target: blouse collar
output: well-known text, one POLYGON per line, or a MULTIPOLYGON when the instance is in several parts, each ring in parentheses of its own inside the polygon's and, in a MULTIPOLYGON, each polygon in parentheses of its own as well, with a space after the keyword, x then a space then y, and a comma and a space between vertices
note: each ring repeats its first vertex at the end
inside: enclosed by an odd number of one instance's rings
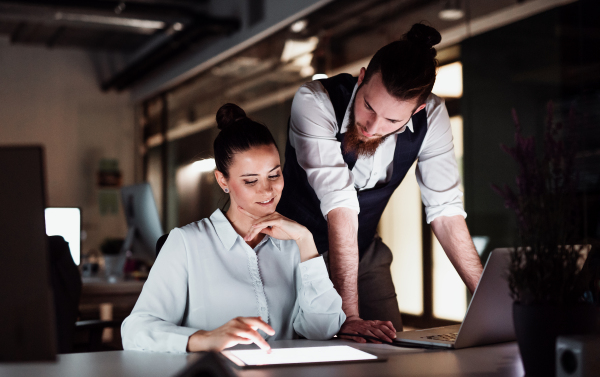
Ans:
MULTIPOLYGON (((245 242, 239 234, 235 230, 231 224, 223 213, 220 209, 216 209, 210 217, 210 220, 213 225, 219 239, 220 239, 226 250, 230 250, 234 245, 238 238, 240 239, 240 242, 245 242)), ((281 240, 265 235, 265 237, 257 246, 265 243, 268 237, 278 250, 281 250, 281 240)))

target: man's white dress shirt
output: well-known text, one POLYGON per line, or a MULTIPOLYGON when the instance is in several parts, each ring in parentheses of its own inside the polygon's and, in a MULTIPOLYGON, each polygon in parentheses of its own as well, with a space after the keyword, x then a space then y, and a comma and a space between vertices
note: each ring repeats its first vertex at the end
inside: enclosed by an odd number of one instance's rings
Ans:
POLYGON ((301 263, 299 250, 295 241, 275 239, 267 236, 253 249, 239 236, 221 211, 216 210, 211 217, 171 231, 154 264, 140 296, 130 316, 125 319, 121 329, 124 349, 166 352, 186 352, 189 336, 199 330, 214 330, 235 317, 260 317, 272 326, 276 333, 271 337, 260 331, 266 339, 293 339, 298 334, 310 339, 328 339, 338 332, 345 319, 341 298, 331 283, 322 256, 301 263))
MULTIPOLYGON (((298 163, 306 172, 309 183, 314 190, 321 203, 321 213, 326 217, 329 211, 339 207, 350 208, 360 213, 356 190, 365 190, 390 180, 393 172, 393 158, 398 134, 408 131, 413 132, 412 119, 400 130, 386 139, 371 157, 360 156, 351 172, 342 157, 340 145, 336 138, 338 130, 335 112, 326 90, 319 81, 312 81, 301 86, 293 100, 290 122, 290 142, 296 151, 298 163)), ((454 153, 453 140, 448 113, 443 100, 432 93, 427 99, 426 106, 427 120, 428 129, 418 155, 416 174, 426 212, 428 224, 439 216, 466 215, 461 198, 463 194, 459 189, 460 179, 454 153)), ((341 132, 345 133, 348 127, 350 110, 358 87, 356 84, 341 127, 341 132)))

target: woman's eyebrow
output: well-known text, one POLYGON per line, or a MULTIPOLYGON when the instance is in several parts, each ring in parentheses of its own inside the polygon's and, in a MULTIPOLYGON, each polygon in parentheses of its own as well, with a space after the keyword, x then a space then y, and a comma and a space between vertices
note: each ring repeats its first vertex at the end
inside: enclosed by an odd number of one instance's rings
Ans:
MULTIPOLYGON (((241 177, 257 176, 260 174, 252 173, 249 173, 245 174, 239 176, 241 177)), ((278 165, 276 166, 272 169, 269 171, 269 173, 281 167, 281 165, 278 165)))

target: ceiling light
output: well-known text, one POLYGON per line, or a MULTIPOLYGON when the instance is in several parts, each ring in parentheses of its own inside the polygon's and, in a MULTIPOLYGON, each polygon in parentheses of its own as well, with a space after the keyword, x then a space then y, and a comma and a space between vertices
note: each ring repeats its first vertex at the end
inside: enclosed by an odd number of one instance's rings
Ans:
POLYGON ((464 17, 464 12, 462 8, 459 0, 447 0, 442 10, 438 14, 439 18, 446 21, 455 21, 460 19, 464 17))
POLYGON ((126 4, 123 2, 121 2, 115 7, 114 12, 117 14, 121 14, 125 9, 126 8, 126 4))
POLYGON ((173 30, 177 31, 181 31, 183 29, 184 25, 181 23, 179 22, 177 22, 172 25, 173 30))
POLYGON ((200 173, 207 172, 214 170, 216 168, 216 164, 214 159, 210 158, 211 159, 206 159, 194 162, 192 166, 194 170, 200 173))
POLYGON ((300 75, 303 77, 308 77, 314 74, 315 71, 313 67, 311 66, 303 66, 300 71, 300 75))
POLYGON ((91 23, 112 25, 121 26, 144 29, 164 29, 166 25, 164 21, 160 21, 139 19, 105 16, 58 12, 54 15, 56 20, 63 20, 70 21, 91 23))
POLYGON ((223 77, 226 76, 238 76, 240 77, 249 75, 261 70, 267 70, 273 63, 268 60, 262 61, 258 58, 254 57, 241 56, 227 61, 218 66, 212 68, 211 73, 217 76, 223 77))
POLYGON ((325 74, 321 73, 317 73, 312 76, 312 80, 314 81, 315 80, 326 79, 329 77, 325 74))
POLYGON ((281 61, 284 63, 297 58, 302 55, 310 53, 315 50, 319 41, 318 37, 314 36, 304 40, 286 40, 283 51, 281 57, 281 61))
POLYGON ((290 30, 295 33, 298 33, 302 31, 306 28, 307 24, 307 21, 304 19, 294 22, 290 27, 290 30))

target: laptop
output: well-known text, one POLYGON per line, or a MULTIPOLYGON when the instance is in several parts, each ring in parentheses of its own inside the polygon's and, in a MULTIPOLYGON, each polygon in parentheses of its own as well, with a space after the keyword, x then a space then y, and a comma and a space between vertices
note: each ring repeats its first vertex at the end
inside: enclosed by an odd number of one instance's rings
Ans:
POLYGON ((508 282, 506 278, 510 259, 510 249, 505 248, 493 250, 487 262, 462 324, 422 330, 399 332, 394 342, 406 343, 418 345, 457 349, 516 340, 512 317, 512 307, 513 301, 511 297, 508 282))

